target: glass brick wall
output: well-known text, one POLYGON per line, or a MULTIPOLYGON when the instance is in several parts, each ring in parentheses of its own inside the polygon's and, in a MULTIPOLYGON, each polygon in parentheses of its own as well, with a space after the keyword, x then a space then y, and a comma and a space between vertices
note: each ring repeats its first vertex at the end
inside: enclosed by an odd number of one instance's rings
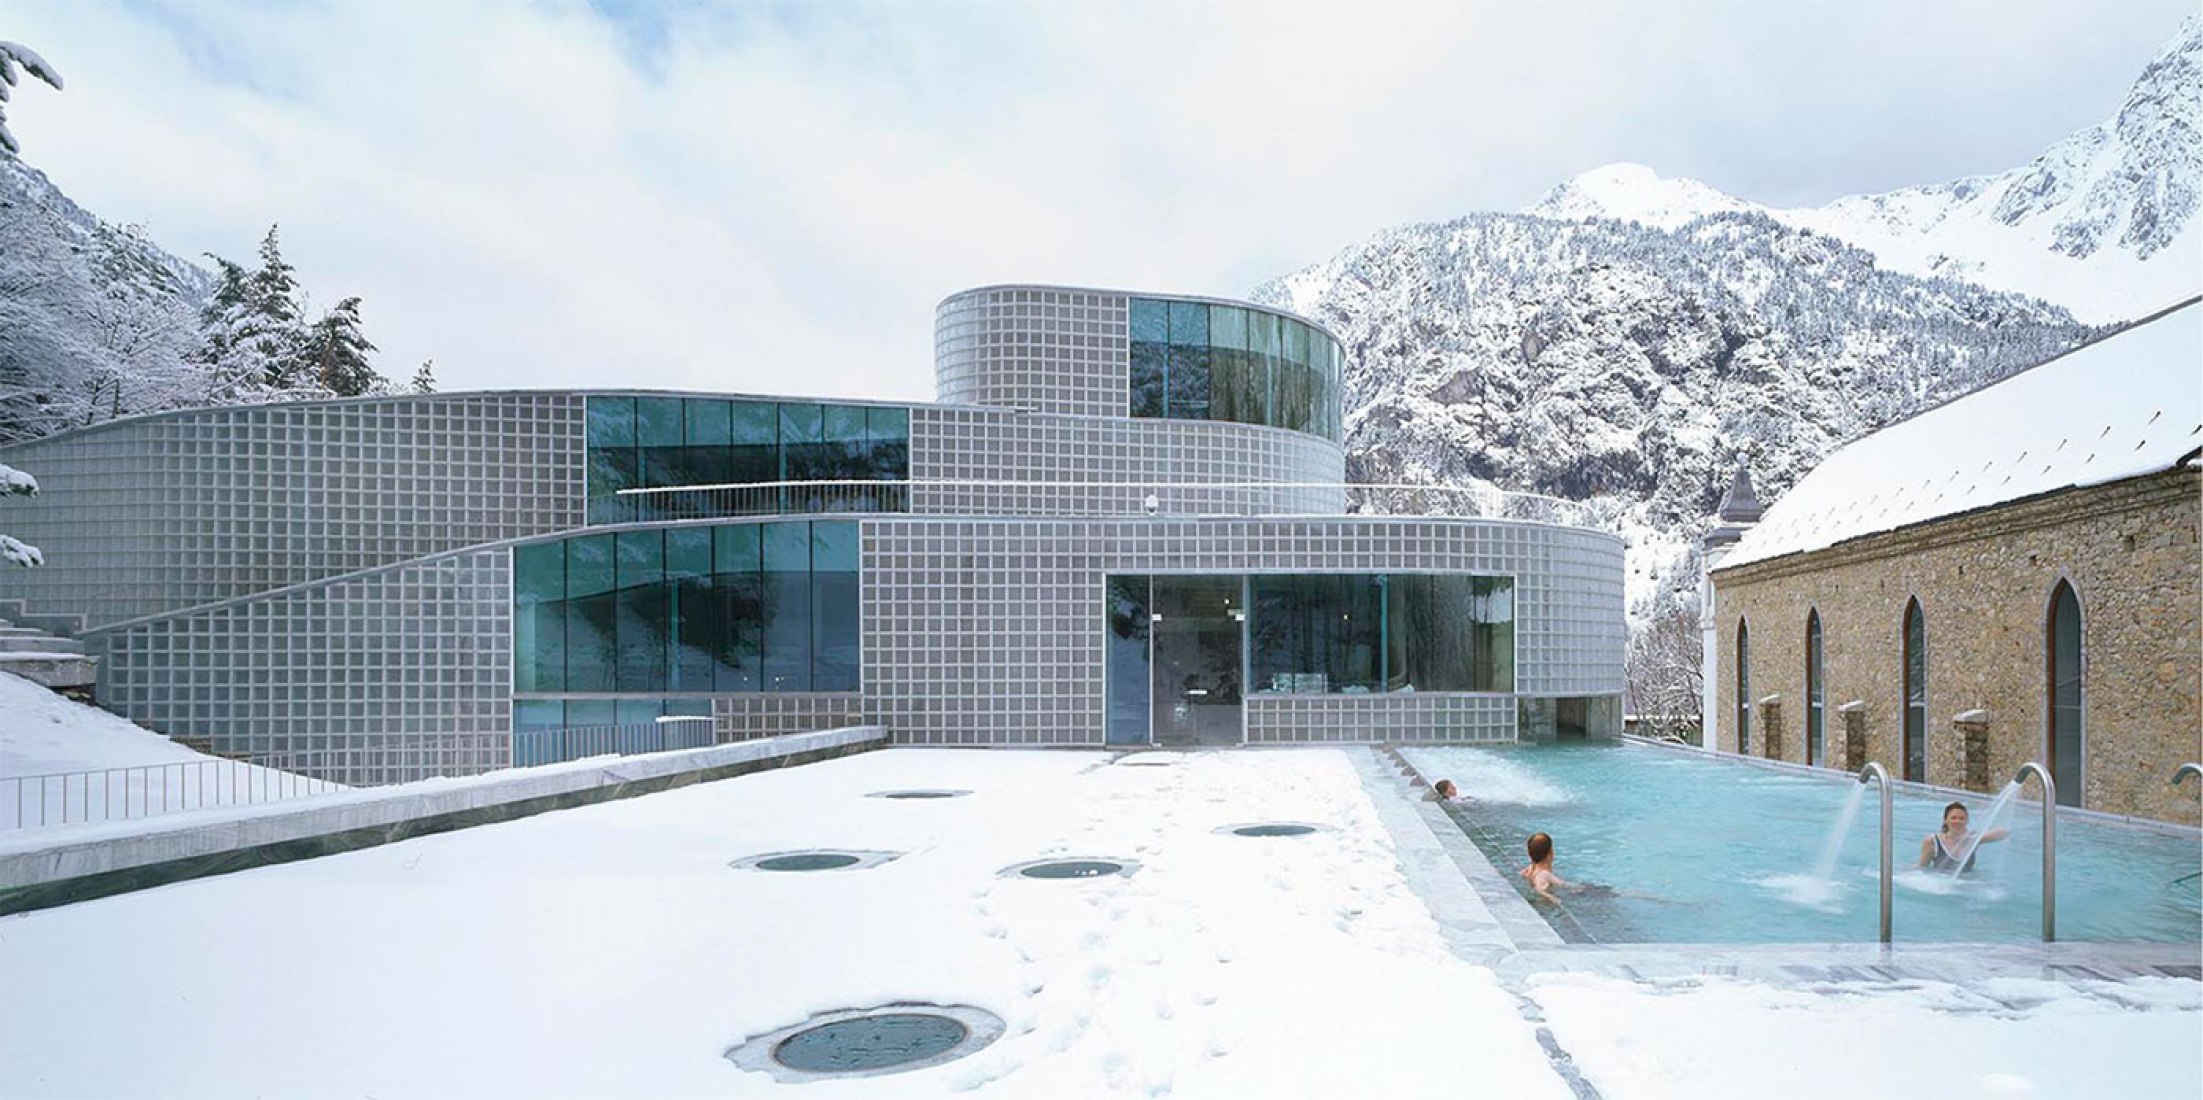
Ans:
MULTIPOLYGON (((1338 517, 1189 518, 933 517, 913 515, 865 520, 863 613, 867 719, 889 726, 899 744, 1103 744, 1107 577, 1116 575, 1449 573, 1513 578, 1514 696, 1619 696, 1624 644, 1622 542, 1603 532, 1506 521, 1338 517)), ((1464 694, 1420 691, 1357 696, 1287 693, 1247 696, 1248 740, 1357 741, 1376 739, 1378 716, 1406 731, 1418 716, 1432 720, 1417 738, 1441 741, 1473 728, 1478 738, 1513 738, 1516 709, 1511 698, 1495 694, 1496 706, 1464 694)))
POLYGON ((0 571, 0 602, 15 602, 19 613, 80 616, 82 627, 107 624, 257 593, 497 540, 576 527, 582 522, 582 398, 563 393, 483 393, 383 398, 201 410, 136 418, 5 448, 0 460, 36 475, 42 493, 7 504, 6 531, 46 550, 45 567, 0 571))
POLYGON ((1345 509, 1345 456, 1337 443, 1300 433, 1241 424, 1093 417, 937 407, 913 409, 913 477, 942 482, 978 480, 1034 484, 938 484, 915 486, 909 511, 936 514, 1140 514, 1154 485, 1178 486, 1160 490, 1160 510, 1174 515, 1195 512, 1340 514, 1345 509), (1201 483, 1291 483, 1292 488, 1203 488, 1201 483))
POLYGON ((290 757, 302 771, 344 783, 381 783, 490 770, 507 764, 511 728, 510 551, 501 546, 463 551, 121 625, 86 636, 102 657, 99 702, 108 709, 167 735, 208 738, 219 754, 290 757))
POLYGON ((944 300, 937 309, 935 335, 937 393, 944 403, 997 406, 1082 416, 1209 420, 1279 427, 1336 441, 1343 438, 1344 351, 1326 332, 1300 318, 1251 305, 1056 287, 1004 286, 963 292, 944 300))

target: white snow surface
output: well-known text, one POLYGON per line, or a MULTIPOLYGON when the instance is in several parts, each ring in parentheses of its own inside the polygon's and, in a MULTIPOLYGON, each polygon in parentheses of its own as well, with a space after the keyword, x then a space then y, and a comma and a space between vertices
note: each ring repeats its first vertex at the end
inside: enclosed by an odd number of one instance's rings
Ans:
POLYGON ((1101 752, 887 750, 27 914, 0 921, 0 968, 9 989, 52 994, 0 999, 0 1096, 757 1096, 787 1088, 722 1058, 730 1046, 828 1010, 912 1000, 981 1006, 1005 1018, 1008 1033, 973 1057, 913 1073, 804 1085, 804 1097, 1008 1096, 1347 1097, 1452 1092, 1560 1100, 1570 1094, 1492 974, 1450 955, 1428 910, 1410 888, 1346 753, 1320 749, 1196 754, 1165 766, 1112 766, 1101 752), (907 853, 870 870, 793 874, 730 870, 729 860, 816 845, 907 853), (1142 863, 1132 876, 1051 882, 1001 878, 1002 867, 1046 856, 1130 857, 1142 863), (1321 823, 1314 836, 1254 840, 1214 832, 1221 825, 1280 819, 1321 823), (970 789, 969 797, 926 802, 864 798, 869 791, 910 787, 970 789))
POLYGON ((2203 988, 2190 980, 2156 978, 2114 983, 2002 979, 1967 987, 1927 982, 1790 988, 1719 978, 1657 986, 1579 973, 1533 976, 1531 990, 1559 1044, 1572 1055, 1579 1071, 1610 1100, 1859 1100, 1866 1097, 1979 1098, 2195 1097, 2203 1094, 2203 988))
POLYGON ((1772 504, 1721 564, 1723 569, 1809 550, 2065 488, 2092 485, 2169 469, 2203 446, 2203 307, 2193 302, 1841 447, 1772 504))
POLYGON ((214 760, 109 712, 75 702, 11 673, 0 672, 0 778, 214 760))

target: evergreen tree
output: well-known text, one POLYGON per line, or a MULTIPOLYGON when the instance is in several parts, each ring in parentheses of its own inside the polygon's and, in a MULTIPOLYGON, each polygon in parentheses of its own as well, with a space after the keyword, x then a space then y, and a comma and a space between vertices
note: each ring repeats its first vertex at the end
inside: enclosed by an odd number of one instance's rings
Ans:
POLYGON ((254 337, 257 326, 252 290, 253 274, 237 263, 209 253, 218 268, 217 283, 200 316, 202 341, 191 357, 207 370, 207 403, 216 405, 257 403, 268 400, 266 373, 254 337))
POLYGON ((354 296, 341 301, 310 328, 305 341, 305 360, 321 386, 340 398, 386 391, 388 383, 370 366, 367 355, 376 348, 360 331, 360 297, 354 296))
POLYGON ((47 83, 57 91, 62 90, 64 82, 59 73, 37 53, 17 43, 0 41, 0 150, 11 156, 19 153, 20 145, 7 127, 5 108, 11 96, 11 88, 19 82, 18 67, 47 83))
POLYGON ((433 373, 433 358, 423 362, 414 375, 411 384, 411 392, 418 394, 436 393, 436 385, 433 373))

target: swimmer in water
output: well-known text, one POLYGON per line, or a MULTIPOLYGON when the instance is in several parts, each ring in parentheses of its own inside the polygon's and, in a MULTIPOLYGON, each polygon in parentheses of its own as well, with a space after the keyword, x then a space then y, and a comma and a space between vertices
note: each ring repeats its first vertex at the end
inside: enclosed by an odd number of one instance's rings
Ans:
POLYGON ((1527 853, 1531 862, 1520 873, 1539 897, 1556 904, 1560 901, 1553 892, 1556 888, 1564 888, 1572 885, 1559 876, 1553 867, 1553 842, 1548 834, 1540 832, 1531 835, 1527 842, 1527 853))
POLYGON ((1459 797, 1458 787, 1449 779, 1440 779, 1434 787, 1434 793, 1437 799, 1443 801, 1452 801, 1459 797))
POLYGON ((1977 845, 2003 840, 2009 833, 2003 828, 1989 829, 1976 840, 1968 830, 1969 812, 1963 802, 1953 801, 1944 810, 1942 830, 1923 839, 1918 864, 1920 868, 1939 871, 1971 871, 1974 866, 1974 855, 1969 851, 1961 868, 1957 854, 1977 845))

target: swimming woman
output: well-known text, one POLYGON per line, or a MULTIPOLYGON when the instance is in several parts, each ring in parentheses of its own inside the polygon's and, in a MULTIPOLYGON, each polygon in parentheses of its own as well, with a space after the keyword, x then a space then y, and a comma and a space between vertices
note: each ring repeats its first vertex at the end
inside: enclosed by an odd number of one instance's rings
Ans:
POLYGON ((1966 856, 1963 868, 1959 864, 1958 854, 1978 845, 2003 840, 2009 832, 2002 828, 1989 829, 1976 840, 1968 831, 1969 813, 1964 803, 1955 801, 1945 807, 1942 829, 1922 841, 1918 867, 1940 871, 1971 871, 1974 867, 1974 856, 1970 851, 1966 856))

